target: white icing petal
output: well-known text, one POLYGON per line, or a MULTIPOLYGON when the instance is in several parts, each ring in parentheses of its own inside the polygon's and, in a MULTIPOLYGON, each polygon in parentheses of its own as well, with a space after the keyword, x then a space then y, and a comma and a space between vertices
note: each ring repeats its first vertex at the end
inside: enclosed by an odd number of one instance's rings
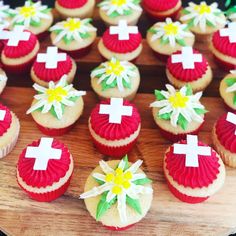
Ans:
POLYGON ((136 162, 125 171, 126 172, 130 171, 131 173, 135 173, 142 164, 144 162, 141 160, 137 160, 136 162))
POLYGON ((110 188, 111 187, 110 184, 106 183, 97 187, 95 187, 91 190, 84 193, 80 195, 80 198, 83 199, 97 196, 103 193, 104 192, 108 191, 110 188))
POLYGON ((102 160, 98 162, 100 163, 99 164, 102 170, 105 174, 112 173, 114 173, 114 170, 107 164, 108 163, 102 160))
POLYGON ((127 194, 123 193, 117 196, 117 203, 118 203, 117 205, 120 218, 122 222, 126 222, 127 221, 126 206, 126 195, 127 194))
POLYGON ((97 179, 105 182, 105 176, 103 174, 97 173, 93 173, 93 175, 92 176, 97 179))

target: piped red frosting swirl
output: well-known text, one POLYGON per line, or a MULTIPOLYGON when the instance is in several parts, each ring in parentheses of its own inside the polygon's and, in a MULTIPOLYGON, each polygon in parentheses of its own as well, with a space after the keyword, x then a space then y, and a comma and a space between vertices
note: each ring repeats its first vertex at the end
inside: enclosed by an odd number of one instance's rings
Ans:
POLYGON ((35 61, 33 65, 33 70, 35 74, 39 79, 47 82, 52 81, 56 82, 60 80, 63 75, 68 74, 69 74, 72 69, 72 60, 68 55, 66 59, 67 60, 58 62, 57 68, 53 69, 48 69, 45 67, 45 63, 43 63, 35 61))
POLYGON ((179 0, 143 0, 142 5, 143 3, 144 9, 145 7, 153 11, 166 11, 170 10, 175 7, 176 7, 177 3, 178 5, 179 0))
MULTIPOLYGON (((35 158, 25 158, 26 148, 24 149, 20 155, 17 167, 18 169, 19 175, 27 185, 38 188, 50 186, 57 182, 66 175, 66 174, 69 169, 70 163, 71 163, 69 150, 68 149, 64 144, 54 139, 52 145, 53 148, 60 149, 62 150, 61 158, 59 160, 51 159, 48 162, 47 170, 35 170, 33 169, 35 161, 35 158)), ((32 146, 36 147, 39 146, 40 140, 37 140, 27 146, 32 146)))
POLYGON ((77 8, 83 7, 88 1, 89 0, 57 0, 58 4, 63 7, 66 8, 72 9, 77 8))
MULTIPOLYGON (((173 76, 177 79, 185 82, 189 82, 197 80, 203 77, 207 70, 209 65, 205 57, 203 55, 203 59, 202 62, 195 62, 195 68, 193 69, 184 69, 182 64, 181 62, 177 63, 172 63, 171 55, 168 59, 167 64, 167 68, 171 74, 173 76)), ((194 49, 193 52, 195 54, 199 54, 199 51, 198 51, 194 49)), ((172 55, 181 54, 181 51, 178 51, 172 55)))
POLYGON ((220 36, 220 35, 219 31, 218 31, 214 33, 212 40, 213 46, 221 53, 228 56, 235 57, 236 57, 236 43, 232 43, 229 41, 229 37, 224 37, 220 36))
MULTIPOLYGON (((215 127, 215 131, 218 139, 222 146, 226 149, 233 153, 236 153, 236 136, 235 134, 236 126, 230 122, 226 120, 227 114, 227 113, 223 115, 217 120, 215 127)), ((236 112, 233 113, 236 114, 236 112)))
MULTIPOLYGON (((6 57, 11 58, 16 58, 23 57, 31 53, 34 49, 38 41, 36 36, 30 32, 30 36, 29 40, 25 41, 20 41, 18 45, 19 46, 8 46, 6 42, 6 44, 3 49, 3 52, 6 57)), ((24 30, 24 32, 28 32, 30 31, 24 30)))
MULTIPOLYGON (((198 188, 207 187, 211 184, 216 180, 219 170, 220 165, 218 161, 219 159, 216 152, 211 148, 211 156, 205 156, 199 155, 198 158, 199 163, 199 167, 186 167, 185 162, 186 156, 183 154, 174 154, 174 150, 173 144, 169 150, 166 154, 165 163, 166 161, 166 167, 170 176, 180 185, 182 185, 185 187, 198 188)), ((201 142, 198 142, 198 146, 208 146, 201 142)), ((182 144, 186 144, 186 140, 178 142, 182 144)))
POLYGON ((9 109, 5 106, 3 106, 0 102, 0 111, 4 111, 6 112, 3 120, 0 120, 0 136, 3 136, 7 131, 10 127, 12 122, 12 115, 9 109))
POLYGON ((137 131, 141 121, 140 115, 137 109, 133 104, 126 100, 124 100, 123 105, 126 106, 130 106, 133 108, 131 116, 122 116, 122 120, 121 124, 119 124, 109 123, 109 115, 103 114, 99 114, 100 104, 110 104, 110 98, 109 100, 103 101, 99 104, 97 104, 95 108, 92 110, 90 118, 90 123, 93 130, 96 134, 105 139, 110 140, 118 140, 127 138, 131 135, 136 131, 137 131))
POLYGON ((104 44, 106 48, 113 52, 120 53, 128 53, 133 51, 139 47, 142 41, 142 37, 140 33, 139 32, 136 34, 129 34, 129 40, 119 40, 118 38, 118 34, 111 35, 109 29, 107 29, 104 33, 102 37, 103 44, 104 44))

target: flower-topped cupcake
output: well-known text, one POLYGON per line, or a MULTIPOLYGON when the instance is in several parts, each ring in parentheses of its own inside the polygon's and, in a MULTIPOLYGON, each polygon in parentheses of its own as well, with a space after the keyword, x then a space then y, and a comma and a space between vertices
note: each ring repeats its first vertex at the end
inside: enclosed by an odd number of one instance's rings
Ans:
POLYGON ((99 14, 102 19, 106 24, 111 25, 116 25, 118 24, 120 20, 126 20, 129 26, 130 25, 136 25, 142 13, 142 9, 140 6, 140 0, 104 0, 98 4, 99 8, 99 14))
POLYGON ((65 53, 58 53, 58 47, 54 47, 50 46, 52 47, 47 47, 47 52, 45 53, 38 53, 37 57, 31 69, 31 76, 32 80, 38 84, 43 86, 48 87, 48 83, 51 81, 57 82, 60 80, 62 76, 66 74, 67 76, 67 82, 70 83, 73 81, 76 71, 77 66, 76 65, 75 61, 69 56, 65 53))
POLYGON ((234 22, 236 22, 236 5, 230 8, 226 11, 226 15, 228 18, 230 20, 234 22))
POLYGON ((121 20, 117 26, 110 26, 104 33, 98 44, 98 49, 103 58, 110 60, 113 56, 114 57, 120 60, 128 61, 132 61, 136 59, 140 54, 142 50, 142 37, 138 30, 138 26, 128 26, 126 21, 125 20, 121 20))
POLYGON ((35 4, 32 0, 27 0, 24 5, 25 6, 18 7, 14 10, 11 11, 11 23, 13 27, 16 25, 21 25, 25 26, 25 28, 29 30, 33 33, 39 37, 39 39, 43 38, 43 37, 51 25, 53 21, 53 17, 51 11, 51 9, 47 7, 49 6, 43 5, 42 6, 41 1, 37 1, 35 4))
POLYGON ((84 104, 82 97, 87 92, 75 90, 72 84, 68 85, 66 76, 63 76, 59 82, 55 84, 52 80, 49 83, 49 89, 36 84, 33 85, 34 89, 39 93, 33 97, 34 99, 30 108, 27 112, 27 115, 31 113, 33 118, 41 131, 48 135, 61 135, 65 133, 71 129, 74 123, 78 120, 82 113, 84 104))
POLYGON ((151 181, 140 168, 142 161, 138 160, 133 164, 129 162, 126 155, 121 161, 100 161, 99 166, 95 168, 88 178, 85 185, 84 193, 80 195, 80 198, 85 199, 86 207, 93 218, 102 223, 106 227, 112 230, 125 230, 145 217, 151 205, 153 196, 153 191, 151 181))
POLYGON ((69 17, 75 17, 83 19, 92 17, 95 5, 95 0, 56 0, 55 3, 55 7, 56 9, 59 13, 62 18, 65 19, 69 17))
POLYGON ((166 61, 169 55, 170 55, 176 51, 181 49, 184 46, 193 46, 195 39, 194 35, 190 32, 187 25, 186 24, 182 24, 179 22, 174 22, 169 18, 167 18, 165 22, 159 22, 155 24, 148 30, 147 37, 147 41, 149 45, 153 50, 159 59, 166 61))
POLYGON ((206 112, 205 108, 199 101, 202 95, 202 92, 199 92, 193 95, 191 87, 187 85, 183 87, 179 90, 175 90, 175 88, 170 85, 166 85, 167 91, 161 90, 155 90, 156 101, 151 104, 154 119, 159 128, 163 135, 168 139, 172 141, 178 141, 185 138, 187 134, 197 134, 204 121, 204 115, 206 112))
POLYGON ((133 99, 136 93, 140 83, 140 76, 138 68, 133 64, 127 61, 121 61, 113 57, 110 61, 107 61, 101 64, 91 72, 91 84, 93 89, 98 95, 100 97, 104 99, 114 97, 119 97, 124 98, 129 100, 133 99))
POLYGON ((13 11, 12 8, 11 10, 9 5, 5 5, 3 1, 0 1, 0 18, 1 20, 5 20, 10 17, 10 16, 13 11))
POLYGON ((78 18, 68 18, 67 20, 60 22, 56 23, 53 27, 50 28, 51 33, 51 37, 52 43, 60 49, 64 51, 69 53, 72 56, 77 58, 82 56, 88 53, 96 37, 96 33, 97 29, 90 24, 91 20, 92 19, 84 19, 82 20, 78 18))
POLYGON ((197 35, 199 36, 199 39, 203 39, 204 41, 203 35, 209 36, 210 35, 220 29, 224 27, 226 23, 226 19, 223 12, 218 8, 218 4, 216 2, 211 4, 212 5, 207 5, 206 2, 201 2, 199 5, 192 2, 190 2, 188 7, 182 10, 180 20, 184 23, 188 24, 189 29, 197 35))
POLYGON ((194 92, 204 90, 208 86, 211 81, 213 76, 212 71, 206 58, 196 50, 191 47, 183 47, 181 51, 178 51, 174 53, 168 58, 166 70, 167 78, 176 88, 180 88, 187 84, 190 85, 194 92))

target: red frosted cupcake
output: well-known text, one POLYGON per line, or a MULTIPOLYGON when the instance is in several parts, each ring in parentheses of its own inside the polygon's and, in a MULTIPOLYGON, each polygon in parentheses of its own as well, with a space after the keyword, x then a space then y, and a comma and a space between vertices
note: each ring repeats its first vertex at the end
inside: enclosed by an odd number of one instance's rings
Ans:
POLYGON ((109 60, 113 57, 117 58, 119 60, 131 61, 137 58, 140 54, 142 50, 142 37, 138 30, 137 26, 128 26, 126 21, 124 20, 120 20, 118 26, 110 26, 104 33, 98 44, 98 49, 101 55, 105 58, 109 60))
POLYGON ((223 69, 227 70, 234 69, 236 66, 236 37, 235 33, 236 29, 236 22, 233 22, 228 24, 228 28, 221 29, 215 33, 214 33, 211 44, 211 50, 217 62, 221 65, 223 69))
POLYGON ((172 54, 168 59, 166 71, 167 77, 170 82, 177 88, 180 88, 187 84, 191 86, 194 92, 204 90, 208 86, 212 79, 212 71, 206 58, 196 50, 191 47, 182 47, 182 51, 178 51, 172 54))
POLYGON ((155 20, 165 20, 166 17, 176 18, 180 10, 182 5, 181 0, 168 0, 170 1, 162 0, 143 0, 142 5, 148 15, 155 20))
POLYGON ((55 139, 51 138, 42 138, 39 140, 35 141, 29 145, 24 149, 20 155, 19 160, 17 166, 17 180, 19 185, 29 196, 31 198, 37 201, 44 202, 49 202, 54 200, 64 194, 69 186, 74 166, 73 159, 67 147, 62 143, 55 139))
POLYGON ((12 73, 25 73, 29 71, 33 62, 34 61, 39 49, 39 43, 36 36, 32 33, 26 30, 24 30, 24 26, 15 26, 15 28, 11 31, 4 30, 0 37, 6 40, 6 43, 1 54, 1 59, 3 66, 3 67, 7 72, 12 73))
POLYGON ((204 201, 214 194, 223 186, 225 178, 225 168, 223 162, 219 156, 212 148, 198 140, 197 136, 192 135, 188 135, 187 140, 181 141, 173 145, 166 151, 164 161, 164 171, 168 186, 173 195, 183 202, 191 203, 191 204, 203 202, 204 201))
POLYGON ((114 157, 122 157, 130 151, 134 145, 136 141, 140 131, 141 125, 141 120, 140 116, 136 107, 128 101, 121 98, 112 98, 96 105, 91 114, 89 120, 89 128, 92 139, 96 147, 102 154, 114 157))
POLYGON ((51 81, 58 82, 61 78, 63 75, 67 75, 67 82, 71 84, 73 80, 76 73, 76 64, 74 60, 69 56, 65 53, 58 53, 58 48, 56 47, 48 47, 46 53, 39 53, 36 60, 33 65, 31 69, 31 76, 32 80, 38 84, 43 86, 48 87, 48 83, 51 81))

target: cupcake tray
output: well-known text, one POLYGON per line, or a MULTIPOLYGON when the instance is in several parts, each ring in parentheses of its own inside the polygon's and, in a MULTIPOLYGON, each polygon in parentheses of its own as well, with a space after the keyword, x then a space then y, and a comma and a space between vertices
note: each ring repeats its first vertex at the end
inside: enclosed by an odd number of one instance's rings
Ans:
MULTIPOLYGON (((98 65, 102 60, 96 48, 97 39, 90 54, 77 61, 78 65, 78 74, 74 82, 75 87, 88 91, 84 98, 85 102, 84 114, 71 132, 58 138, 67 145, 74 158, 75 168, 69 189, 64 196, 51 203, 41 203, 31 200, 18 186, 16 180, 16 164, 21 150, 29 143, 43 136, 37 128, 31 117, 24 114, 31 103, 34 92, 30 87, 32 83, 29 76, 9 76, 8 86, 0 97, 2 103, 6 105, 17 114, 21 123, 21 131, 17 145, 10 155, 0 160, 0 230, 10 235, 27 235, 31 236, 38 235, 122 235, 159 235, 163 236, 170 235, 228 235, 236 231, 236 206, 235 202, 236 186, 236 170, 226 166, 227 175, 224 187, 216 194, 204 203, 193 205, 181 202, 172 195, 169 190, 163 174, 163 159, 164 153, 170 143, 162 137, 154 122, 149 105, 154 99, 153 90, 157 88, 163 88, 167 81, 165 74, 165 66, 156 59, 147 45, 145 38, 143 41, 144 47, 142 55, 136 62, 141 72, 141 84, 139 92, 134 101, 140 112, 142 120, 142 129, 137 143, 129 155, 129 160, 133 162, 138 159, 144 159, 143 169, 153 181, 154 197, 151 209, 143 220, 128 230, 122 233, 111 232, 106 229, 91 217, 85 207, 83 200, 79 200, 79 196, 83 191, 84 183, 89 174, 101 159, 107 160, 107 158, 97 152, 90 139, 87 122, 90 112, 98 101, 97 97, 91 91, 89 74, 91 69, 98 65)), ((204 93, 203 102, 209 112, 206 116, 206 121, 199 135, 202 141, 212 145, 211 134, 213 125, 217 118, 225 112, 223 103, 218 94, 219 81, 226 73, 219 69, 215 64, 207 47, 207 43, 199 43, 194 46, 206 55, 214 72, 214 80, 204 93)), ((144 36, 145 30, 151 25, 143 16, 139 25, 144 36)), ((98 19, 94 23, 99 29, 99 36, 105 27, 98 19)), ((51 43, 48 37, 40 46, 43 51, 51 43)))

